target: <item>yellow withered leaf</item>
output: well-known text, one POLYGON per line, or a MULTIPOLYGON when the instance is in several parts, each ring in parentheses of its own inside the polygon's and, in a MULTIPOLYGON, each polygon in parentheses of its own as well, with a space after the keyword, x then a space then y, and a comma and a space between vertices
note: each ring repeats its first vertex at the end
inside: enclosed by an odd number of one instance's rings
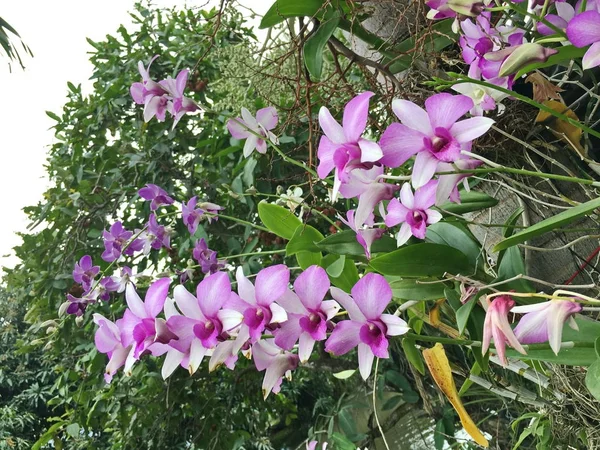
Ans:
MULTIPOLYGON (((575 149, 583 159, 587 157, 587 151, 581 144, 582 130, 571 124, 554 116, 547 112, 540 110, 536 118, 536 123, 542 123, 547 126, 550 130, 557 138, 562 140, 575 149)), ((555 100, 548 100, 543 102, 544 105, 549 107, 553 110, 564 115, 569 118, 577 121, 579 120, 576 114, 563 103, 555 100)))
POLYGON ((430 323, 431 325, 437 328, 441 324, 441 320, 440 311, 442 304, 446 301, 445 297, 444 299, 437 300, 434 306, 430 309, 429 313, 429 317, 430 323))
POLYGON ((438 343, 432 348, 423 350, 423 356, 431 374, 435 382, 448 399, 458 414, 460 420, 466 432, 480 445, 487 448, 489 444, 487 440, 480 431, 464 407, 462 402, 458 394, 457 389, 452 376, 450 365, 442 345, 438 343))

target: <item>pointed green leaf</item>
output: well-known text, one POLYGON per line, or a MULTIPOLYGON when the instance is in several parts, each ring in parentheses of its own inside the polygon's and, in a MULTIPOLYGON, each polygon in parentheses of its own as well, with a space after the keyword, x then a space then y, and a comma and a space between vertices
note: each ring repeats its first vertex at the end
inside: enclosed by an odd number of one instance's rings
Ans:
POLYGON ((340 18, 339 13, 327 19, 320 23, 317 30, 307 39, 303 49, 304 62, 311 76, 314 81, 319 81, 321 77, 323 64, 323 51, 329 39, 333 34, 339 23, 340 18))
POLYGON ((259 216, 264 225, 273 233, 283 238, 290 240, 293 236, 297 228, 303 224, 290 210, 278 205, 269 203, 263 201, 258 204, 258 210, 259 216))
MULTIPOLYGON (((328 236, 316 245, 325 252, 341 255, 364 256, 364 248, 356 241, 356 233, 352 230, 344 230, 328 236)), ((395 250, 397 248, 395 239, 385 235, 382 238, 374 242, 371 248, 371 253, 388 252, 395 250)))
POLYGON ((442 204, 439 208, 442 212, 447 211, 456 214, 462 214, 481 210, 495 206, 498 204, 498 200, 484 193, 475 191, 465 192, 461 191, 460 195, 461 203, 457 203, 449 202, 442 204))
POLYGON ((320 249, 315 244, 315 242, 321 242, 325 237, 316 229, 309 225, 302 225, 297 227, 292 237, 286 247, 286 256, 291 256, 303 251, 320 253, 320 249))

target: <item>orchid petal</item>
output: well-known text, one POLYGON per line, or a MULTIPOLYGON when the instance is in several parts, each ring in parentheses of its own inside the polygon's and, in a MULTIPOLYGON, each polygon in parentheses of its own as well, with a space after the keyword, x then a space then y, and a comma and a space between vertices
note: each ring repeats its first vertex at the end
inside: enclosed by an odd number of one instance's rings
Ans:
POLYGON ((347 353, 354 348, 360 343, 360 328, 362 327, 362 323, 351 320, 345 320, 337 323, 325 345, 325 350, 338 356, 347 353))
POLYGON ((320 179, 326 178, 329 173, 333 170, 335 166, 334 157, 335 152, 340 145, 334 143, 326 136, 322 136, 319 143, 317 155, 319 160, 319 164, 317 168, 317 173, 320 179))
POLYGON ((229 332, 241 324, 243 320, 243 314, 239 312, 232 309, 222 309, 217 312, 217 318, 221 321, 223 327, 223 331, 229 332))
POLYGON ((252 134, 248 131, 247 127, 241 118, 235 118, 228 120, 227 125, 228 130, 232 136, 234 138, 239 140, 248 138, 252 134))
POLYGON ((309 334, 305 332, 300 335, 299 340, 299 344, 298 355, 300 359, 300 362, 304 363, 308 361, 315 345, 315 341, 309 334))
POLYGON ((450 129, 450 132, 459 143, 466 143, 472 141, 487 132, 495 122, 494 120, 484 117, 475 117, 455 123, 450 129))
POLYGON ((326 318, 327 320, 331 320, 339 311, 341 307, 335 300, 326 300, 321 303, 321 310, 324 314, 325 312, 326 318))
POLYGON ((396 237, 397 239, 397 247, 399 247, 403 245, 409 240, 412 235, 412 231, 410 226, 408 223, 404 222, 401 227, 396 237))
POLYGON ((294 288, 303 305, 309 310, 318 310, 325 296, 329 290, 331 285, 329 279, 325 270, 321 267, 314 265, 309 267, 298 277, 294 283, 294 288))
POLYGON ((326 107, 322 106, 319 112, 319 122, 322 129, 325 134, 333 144, 342 144, 346 142, 346 138, 342 126, 334 119, 329 111, 326 107))
POLYGON ((283 296, 288 288, 290 273, 289 269, 284 264, 279 264, 262 269, 257 275, 255 285, 255 292, 257 304, 264 306, 268 306, 273 302, 278 300, 282 296, 283 296))
POLYGON ((372 366, 375 355, 369 346, 361 342, 358 346, 358 353, 359 371, 363 379, 367 380, 372 370, 372 366))
POLYGON ((585 11, 575 16, 569 23, 566 30, 567 37, 572 44, 577 47, 586 47, 586 46, 600 41, 600 27, 597 25, 600 24, 600 12, 596 11, 585 11))
POLYGON ((292 291, 288 289, 277 301, 280 306, 290 313, 299 314, 306 314, 307 311, 299 297, 292 291))
POLYGON ((391 227, 398 225, 406 220, 406 216, 409 212, 409 209, 402 204, 398 199, 394 198, 388 204, 388 211, 385 217, 385 222, 386 226, 391 227))
POLYGON ((386 336, 395 336, 404 334, 408 332, 410 328, 406 322, 402 319, 394 315, 390 314, 381 314, 381 321, 385 324, 387 329, 386 336))
POLYGON ((360 162, 374 162, 379 160, 382 158, 383 154, 382 150, 378 144, 372 141, 365 139, 359 139, 358 144, 361 150, 361 155, 360 162))
POLYGON ((303 331, 300 325, 299 320, 301 316, 289 312, 287 321, 281 324, 279 328, 275 332, 275 344, 286 350, 291 350, 299 338, 303 331))
POLYGON ((185 316, 194 319, 204 319, 204 316, 201 311, 197 298, 193 295, 182 285, 177 285, 174 289, 173 295, 178 307, 185 316))
POLYGON ((129 308, 133 314, 140 318, 146 318, 146 311, 145 306, 132 284, 128 284, 126 288, 126 301, 129 308))
POLYGON ((336 287, 331 287, 330 291, 333 298, 347 311, 349 316, 351 320, 361 322, 365 322, 366 318, 352 297, 345 292, 340 289, 336 287))
POLYGON ((357 305, 366 318, 370 320, 374 320, 379 318, 391 300, 392 298, 392 291, 388 283, 383 276, 373 273, 368 273, 359 280, 354 286, 351 291, 354 299, 357 305))
POLYGON ((246 302, 252 305, 256 305, 255 292, 255 287, 250 281, 244 274, 242 266, 239 266, 236 271, 236 277, 238 292, 239 296, 246 302))
POLYGON ((145 305, 146 317, 155 317, 162 311, 168 292, 169 287, 171 280, 168 278, 162 278, 152 283, 148 290, 145 297, 145 305))
POLYGON ((231 291, 231 285, 227 273, 223 272, 217 272, 204 278, 197 287, 197 296, 201 311, 208 317, 215 317, 217 312, 222 306, 225 301, 229 298, 231 291))
POLYGON ((424 143, 425 134, 404 124, 392 123, 384 132, 380 140, 380 145, 383 155, 379 161, 383 165, 393 168, 401 166, 403 164, 414 155, 425 148, 424 143))
POLYGON ((437 168, 438 160, 428 152, 423 151, 418 154, 413 167, 412 178, 412 184, 415 189, 417 189, 423 186, 431 180, 437 168))
POLYGON ((247 158, 247 156, 248 158, 256 147, 257 147, 259 138, 256 135, 253 134, 249 135, 245 142, 243 149, 243 156, 247 158))
POLYGON ((263 126, 265 130, 270 130, 275 128, 278 122, 278 115, 277 110, 273 107, 267 107, 258 110, 256 114, 256 119, 258 123, 263 126))
POLYGON ((366 127, 368 117, 369 101, 374 94, 375 93, 367 91, 358 95, 348 102, 344 108, 343 121, 343 131, 347 142, 357 142, 364 131, 366 127))
POLYGON ((583 57, 582 62, 582 66, 584 70, 590 69, 595 67, 600 66, 600 41, 598 41, 590 46, 590 47, 586 52, 583 57))
POLYGON ((206 354, 207 350, 202 344, 199 339, 193 339, 190 347, 188 368, 190 375, 194 374, 197 370, 203 359, 206 354))
POLYGON ((392 109, 395 114, 406 127, 416 130, 425 135, 429 135, 433 134, 429 116, 426 111, 412 102, 405 100, 397 99, 392 102, 392 109))
POLYGON ((268 324, 276 324, 285 322, 287 319, 287 314, 286 310, 276 303, 271 303, 269 306, 272 316, 271 320, 268 324))
POLYGON ((440 127, 450 129, 458 119, 467 113, 474 106, 472 99, 463 95, 454 95, 447 93, 441 93, 429 97, 425 102, 425 107, 430 119, 432 128, 440 127))
POLYGON ((177 367, 182 361, 185 356, 185 354, 173 348, 168 351, 162 366, 161 373, 163 379, 167 379, 174 371, 177 367))

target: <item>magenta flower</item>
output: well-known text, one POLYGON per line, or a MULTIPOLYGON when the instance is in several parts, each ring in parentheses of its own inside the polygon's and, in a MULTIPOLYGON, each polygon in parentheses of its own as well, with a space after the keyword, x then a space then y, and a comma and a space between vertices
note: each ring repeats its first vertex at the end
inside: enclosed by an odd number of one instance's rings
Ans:
POLYGON ((488 307, 485 318, 483 331, 482 350, 483 355, 485 355, 490 345, 493 336, 495 350, 503 365, 507 367, 508 363, 505 353, 505 347, 507 342, 512 348, 525 355, 526 353, 513 331, 508 321, 508 312, 516 305, 509 295, 503 295, 495 298, 488 307))
POLYGON ((325 340, 329 321, 333 318, 340 308, 339 304, 333 300, 322 301, 330 289, 330 282, 327 274, 323 268, 313 265, 306 269, 294 282, 295 293, 289 291, 278 300, 279 304, 287 311, 287 320, 281 324, 280 328, 274 331, 275 337, 275 344, 285 350, 291 350, 299 339, 299 345, 298 355, 302 364, 308 360, 314 347, 315 342, 325 340))
POLYGON ((582 63, 583 70, 600 66, 600 6, 597 5, 597 10, 589 10, 575 16, 568 24, 566 31, 567 36, 569 40, 574 46, 582 48, 591 45, 584 55, 582 63))
POLYGON ((144 104, 144 119, 147 123, 152 117, 156 116, 158 121, 164 121, 166 116, 167 106, 168 100, 166 96, 167 92, 162 86, 151 79, 149 73, 150 66, 154 60, 158 58, 156 54, 151 60, 146 69, 142 62, 138 62, 138 68, 139 72, 142 77, 142 82, 133 83, 130 89, 131 95, 136 104, 144 104))
POLYGON ((88 291, 91 287, 93 280, 100 270, 100 266, 93 266, 92 259, 90 255, 85 255, 75 264, 74 269, 72 274, 74 281, 81 284, 84 290, 84 291, 88 291))
POLYGON ((219 218, 215 215, 224 208, 213 203, 207 202, 200 203, 197 209, 197 197, 195 196, 188 201, 188 203, 182 202, 182 216, 184 224, 187 226, 189 233, 194 235, 200 222, 204 217, 206 212, 216 216, 206 216, 208 222, 210 223, 219 218))
POLYGON ((394 315, 382 313, 392 299, 392 291, 388 283, 383 276, 373 273, 368 273, 355 284, 351 291, 352 297, 336 287, 331 287, 331 294, 347 311, 350 319, 338 322, 326 343, 325 350, 336 355, 343 355, 358 345, 358 352, 359 370, 363 379, 367 379, 370 374, 374 357, 388 358, 388 337, 400 335, 405 333, 410 329, 405 321, 394 315))
POLYGON ((141 188, 137 193, 144 199, 151 202, 150 208, 153 211, 157 210, 159 206, 164 205, 170 205, 175 201, 170 197, 165 190, 158 186, 154 184, 148 184, 143 188, 141 188))
POLYGON ((439 20, 460 15, 461 18, 465 16, 476 16, 480 14, 485 6, 489 4, 489 0, 428 0, 425 4, 431 8, 426 17, 433 20, 439 20))
POLYGON ((201 270, 204 274, 215 273, 225 267, 225 261, 221 261, 217 259, 217 252, 208 248, 208 246, 204 238, 201 238, 196 244, 193 250, 193 258, 197 261, 200 266, 201 270))
POLYGON ((427 226, 438 222, 442 219, 442 214, 430 208, 435 204, 436 196, 437 180, 431 180, 427 184, 416 190, 414 195, 409 184, 405 182, 400 192, 400 201, 395 198, 390 201, 388 205, 388 213, 385 218, 385 225, 391 227, 403 223, 397 235, 397 245, 400 246, 407 242, 410 237, 414 236, 421 240, 425 238, 427 226))
POLYGON ((159 250, 163 247, 170 249, 170 231, 164 226, 158 224, 155 213, 150 213, 149 219, 146 230, 140 234, 140 239, 144 244, 143 253, 147 255, 151 249, 159 250))
POLYGON ((332 199, 335 200, 341 184, 347 182, 349 173, 356 168, 371 168, 374 162, 380 160, 383 155, 382 149, 376 143, 361 137, 366 128, 368 116, 369 99, 375 94, 369 91, 358 95, 348 102, 344 110, 342 126, 334 119, 326 107, 321 107, 319 114, 319 123, 325 135, 321 137, 318 149, 319 164, 317 168, 319 178, 324 178, 335 168, 335 178, 332 199))
POLYGON ((231 291, 231 285, 228 275, 224 272, 217 272, 208 276, 198 284, 195 296, 190 293, 181 285, 176 286, 174 290, 174 296, 176 304, 183 315, 173 315, 167 321, 167 327, 179 338, 168 343, 173 347, 188 357, 188 368, 191 374, 197 370, 204 357, 210 350, 214 349, 218 342, 228 338, 231 331, 240 325, 243 316, 231 308, 230 303, 238 298, 237 294, 231 291))
POLYGON ((71 294, 67 294, 67 299, 68 305, 66 311, 67 314, 75 315, 79 317, 83 315, 88 304, 97 302, 97 296, 93 293, 89 292, 84 294, 81 298, 76 297, 71 294))
POLYGON ((143 249, 144 244, 142 240, 138 239, 130 240, 134 233, 126 230, 120 221, 117 221, 111 226, 109 231, 103 231, 103 239, 105 250, 101 256, 104 261, 111 262, 120 258, 122 254, 129 256, 133 255, 135 251, 139 251, 143 249))
POLYGON ((299 356, 283 350, 274 344, 273 339, 267 339, 258 341, 252 345, 252 353, 255 364, 258 371, 262 371, 266 369, 265 376, 263 380, 262 391, 265 400, 271 392, 278 393, 284 376, 291 381, 291 371, 297 369, 299 356))
POLYGON ((118 282, 111 277, 104 277, 100 282, 92 294, 101 300, 106 301, 110 300, 110 292, 117 292, 120 286, 118 282))
POLYGON ((355 225, 356 222, 354 218, 355 212, 354 210, 348 210, 346 219, 340 216, 338 216, 341 222, 342 222, 356 232, 356 238, 358 243, 364 248, 367 259, 371 259, 371 247, 373 242, 381 238, 385 232, 385 228, 373 228, 374 224, 374 214, 372 213, 369 215, 361 228, 356 228, 355 225))
POLYGON ((95 346, 100 353, 107 354, 109 361, 106 367, 104 378, 107 383, 110 383, 117 370, 125 364, 128 357, 132 358, 133 349, 133 345, 123 346, 121 338, 121 331, 117 325, 96 312, 93 316, 93 321, 99 327, 95 334, 95 346))
POLYGON ((121 341, 124 348, 133 345, 134 349, 132 355, 125 364, 125 372, 129 375, 134 362, 139 359, 144 352, 151 351, 154 343, 167 343, 172 339, 177 339, 176 335, 169 331, 164 320, 156 317, 163 309, 168 293, 170 278, 163 278, 152 283, 147 292, 143 302, 131 284, 126 287, 126 299, 128 307, 125 311, 123 318, 118 320, 116 324, 121 331, 121 341))
POLYGON ((431 180, 439 165, 443 163, 452 163, 463 158, 461 150, 470 151, 473 140, 487 132, 494 122, 491 118, 475 117, 460 121, 457 120, 473 107, 473 101, 466 96, 441 93, 429 97, 425 102, 426 111, 410 101, 395 99, 391 107, 402 123, 393 123, 386 129, 380 141, 385 155, 380 162, 388 167, 398 167, 403 164, 411 157, 416 154, 413 170, 412 185, 419 189, 431 180))
POLYGON ((255 286, 245 277, 241 265, 236 272, 236 277, 239 297, 231 302, 231 307, 243 315, 243 321, 237 339, 237 351, 249 339, 251 344, 260 339, 262 333, 267 326, 284 322, 287 318, 286 311, 276 303, 287 293, 290 274, 289 270, 284 264, 270 266, 262 270, 257 274, 255 286))
POLYGON ((119 286, 116 293, 120 293, 124 292, 128 284, 132 283, 133 274, 131 268, 127 266, 123 266, 120 271, 120 275, 112 277, 114 281, 118 283, 119 286))
MULTIPOLYGON (((575 15, 575 10, 572 5, 566 2, 555 2, 556 14, 548 14, 543 18, 563 31, 566 30, 568 24, 575 15)), ((543 35, 552 35, 556 33, 555 31, 542 22, 537 22, 537 31, 543 35)))
POLYGON ((171 100, 167 105, 167 109, 174 118, 173 129, 186 112, 193 112, 199 109, 195 102, 188 98, 184 97, 183 93, 186 87, 189 71, 186 69, 180 71, 175 80, 170 77, 159 82, 171 95, 171 100))
POLYGON ((582 310, 582 306, 577 302, 565 300, 549 300, 551 301, 530 305, 513 307, 510 312, 517 313, 525 313, 515 328, 514 333, 519 342, 523 344, 541 343, 548 342, 555 354, 558 354, 561 345, 562 333, 564 324, 567 320, 572 329, 578 330, 578 326, 572 316, 582 310))
POLYGON ((242 117, 230 119, 227 123, 227 127, 232 136, 236 139, 246 139, 243 150, 244 157, 249 157, 255 149, 261 154, 265 154, 267 150, 267 140, 276 143, 278 142, 277 137, 270 131, 276 127, 278 120, 278 115, 275 107, 268 107, 258 110, 254 118, 245 106, 241 110, 242 117))

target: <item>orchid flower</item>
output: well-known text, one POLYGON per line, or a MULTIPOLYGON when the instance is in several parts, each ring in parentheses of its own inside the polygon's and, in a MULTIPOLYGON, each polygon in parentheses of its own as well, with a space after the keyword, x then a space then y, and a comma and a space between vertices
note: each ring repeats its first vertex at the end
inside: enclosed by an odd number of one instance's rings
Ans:
POLYGON ((256 368, 259 372, 266 369, 265 376, 263 380, 262 391, 265 400, 271 392, 278 393, 284 376, 291 381, 291 371, 297 368, 298 364, 298 356, 292 353, 283 350, 274 344, 274 339, 265 339, 255 342, 252 346, 252 353, 256 368))
MULTIPOLYGON (((568 24, 573 18, 575 15, 575 10, 573 6, 566 2, 555 2, 556 14, 548 14, 543 18, 563 31, 567 29, 568 24)), ((541 21, 537 23, 537 31, 541 34, 546 36, 555 34, 556 32, 541 21)))
POLYGON ((307 268, 294 282, 294 288, 295 292, 289 291, 278 300, 279 304, 287 311, 287 319, 275 332, 275 344, 285 350, 291 350, 299 339, 299 346, 298 355, 302 363, 308 361, 314 347, 315 342, 325 340, 328 322, 333 318, 340 308, 339 304, 333 300, 323 300, 330 287, 329 277, 323 268, 314 265, 307 268))
POLYGON ((171 95, 172 99, 167 106, 168 110, 174 118, 173 129, 186 112, 193 112, 199 109, 194 101, 184 96, 183 94, 187 84, 189 70, 185 69, 180 71, 175 80, 170 77, 159 82, 171 95))
POLYGON ((110 292, 117 292, 120 286, 118 282, 111 277, 104 277, 100 282, 92 294, 101 300, 106 301, 110 300, 110 292))
POLYGON ((482 350, 482 354, 485 355, 490 345, 493 336, 495 350, 500 360, 504 366, 508 366, 508 361, 506 357, 505 350, 506 343, 522 354, 527 354, 514 333, 508 321, 508 312, 516 305, 509 295, 503 295, 495 298, 488 307, 485 318, 483 330, 482 350))
POLYGON ((600 4, 597 4, 597 10, 589 10, 575 16, 568 24, 566 31, 567 36, 570 42, 575 46, 581 48, 591 45, 584 55, 582 62, 582 66, 584 70, 600 66, 600 4))
POLYGON ((120 275, 112 277, 119 285, 118 290, 117 288, 117 293, 121 293, 125 291, 128 284, 132 283, 133 274, 131 268, 127 266, 123 266, 120 271, 120 275))
POLYGON ((150 210, 155 211, 162 205, 170 205, 175 201, 170 197, 165 190, 158 186, 154 184, 148 184, 143 188, 142 188, 137 192, 144 200, 151 201, 150 210))
MULTIPOLYGON (((498 113, 501 114, 504 110, 504 105, 500 104, 501 101, 509 97, 510 95, 498 90, 472 83, 460 83, 452 86, 452 89, 457 92, 470 98, 473 100, 474 106, 469 112, 472 116, 483 116, 484 112, 491 111, 498 109, 498 113)), ((508 90, 508 77, 499 79, 495 84, 508 90)))
POLYGON ((391 227, 403 223, 397 235, 397 247, 405 244, 412 235, 420 239, 425 239, 426 226, 439 222, 442 218, 442 214, 430 208, 435 204, 436 194, 438 180, 431 180, 427 184, 416 190, 414 196, 409 183, 405 183, 402 187, 400 193, 400 201, 395 198, 390 201, 388 205, 388 213, 385 218, 385 225, 391 227))
POLYGON ((338 215, 339 220, 346 225, 354 231, 355 230, 357 242, 362 246, 365 251, 365 255, 369 260, 371 257, 371 247, 373 242, 381 238, 385 232, 385 228, 373 228, 374 224, 374 215, 372 212, 366 219, 362 227, 356 228, 355 224, 356 222, 354 217, 355 213, 355 210, 349 210, 345 219, 338 215))
POLYGON ((561 344, 562 333, 564 324, 568 321, 570 327, 578 331, 578 326, 572 316, 577 313, 581 312, 582 308, 581 304, 573 301, 553 299, 547 302, 530 305, 513 307, 510 312, 517 313, 525 313, 515 328, 514 333, 519 342, 523 344, 541 343, 548 342, 555 354, 558 354, 561 344))
POLYGON ((525 43, 518 45, 509 47, 496 51, 487 53, 484 58, 489 61, 499 63, 498 77, 503 77, 514 74, 531 63, 538 62, 545 62, 551 56, 559 52, 557 50, 545 47, 537 43, 525 43))
POLYGON ((152 351, 152 346, 155 342, 166 343, 178 337, 169 331, 164 320, 156 317, 163 309, 168 292, 170 282, 170 278, 161 278, 150 285, 143 302, 131 284, 127 286, 125 295, 128 307, 125 311, 123 318, 118 320, 116 324, 121 331, 121 340, 124 347, 133 346, 133 351, 129 356, 125 364, 125 373, 130 375, 133 364, 146 351, 152 351))
POLYGON ((425 102, 425 110, 410 101, 395 99, 392 104, 392 109, 402 123, 392 123, 383 134, 380 142, 385 155, 380 162, 389 167, 398 167, 403 164, 411 157, 416 154, 413 170, 412 182, 413 188, 420 188, 431 180, 439 165, 443 163, 452 163, 463 158, 461 151, 470 151, 473 140, 487 132, 494 122, 491 118, 475 117, 460 121, 456 121, 474 106, 471 98, 461 95, 454 96, 445 92, 429 97, 425 102))
POLYGON ((208 246, 204 238, 201 238, 196 244, 193 250, 193 258, 197 261, 200 266, 201 270, 204 274, 214 273, 225 267, 225 261, 221 261, 217 259, 217 252, 208 248, 208 246))
POLYGON ((100 266, 93 266, 92 259, 90 255, 85 255, 75 264, 74 269, 72 274, 74 281, 81 284, 84 290, 84 291, 88 291, 91 287, 93 280, 100 270, 100 266))
POLYGON ((409 330, 407 323, 395 315, 382 313, 392 299, 392 291, 388 283, 383 276, 373 273, 368 273, 355 284, 351 291, 352 297, 336 287, 331 287, 331 294, 347 311, 350 319, 338 322, 326 343, 325 350, 336 355, 341 355, 347 353, 358 345, 358 352, 359 370, 363 379, 367 379, 371 372, 374 357, 388 358, 388 337, 404 334, 409 330))
POLYGON ((140 239, 144 244, 143 252, 145 255, 149 254, 151 249, 159 250, 163 247, 170 249, 170 231, 167 227, 158 224, 155 213, 151 213, 149 217, 147 228, 145 231, 140 234, 140 239))
POLYGON ((241 110, 242 117, 231 119, 227 122, 227 127, 232 136, 236 139, 246 139, 243 150, 244 157, 249 157, 255 149, 261 154, 265 154, 267 150, 267 140, 276 143, 278 142, 277 137, 270 131, 276 127, 278 120, 278 115, 275 107, 268 107, 258 110, 254 118, 245 106, 241 110))
POLYGON ((100 314, 95 313, 93 316, 93 321, 99 327, 95 334, 95 343, 97 350, 101 353, 107 354, 109 361, 106 367, 104 378, 106 383, 110 383, 114 375, 125 363, 129 354, 133 352, 133 343, 126 346, 122 344, 121 331, 117 325, 100 314))
POLYGON ((150 78, 149 71, 151 65, 154 60, 158 58, 157 54, 150 60, 147 69, 140 60, 138 63, 138 70, 142 78, 142 82, 133 83, 130 89, 131 95, 136 104, 144 104, 144 119, 147 123, 152 117, 156 116, 158 121, 165 121, 168 100, 165 96, 167 92, 164 87, 150 78))
POLYGON ((382 150, 378 144, 361 137, 366 128, 368 116, 369 100, 375 93, 365 92, 355 97, 346 104, 344 111, 342 125, 337 122, 326 107, 321 107, 319 114, 319 123, 325 135, 321 137, 318 149, 319 164, 317 168, 319 178, 326 178, 331 171, 335 169, 335 177, 332 198, 335 202, 341 184, 348 181, 348 175, 354 168, 371 168, 374 162, 379 161, 383 155, 382 150))
POLYGON ((184 315, 173 315, 167 321, 167 326, 179 339, 173 340, 168 344, 188 356, 188 368, 191 374, 195 372, 204 358, 210 350, 214 349, 218 342, 229 336, 229 333, 241 323, 243 316, 232 309, 229 304, 238 297, 231 289, 231 285, 228 275, 223 272, 217 272, 208 276, 198 284, 195 297, 181 285, 176 286, 174 290, 174 299, 179 309, 184 315))
POLYGON ((236 277, 239 296, 231 304, 231 308, 243 315, 243 322, 240 328, 237 339, 236 353, 248 339, 253 343, 260 339, 262 333, 267 326, 284 322, 287 318, 286 310, 276 303, 281 299, 288 290, 288 286, 290 274, 289 270, 284 264, 270 266, 263 269, 257 274, 255 286, 245 277, 241 265, 236 272, 236 277))
POLYGON ((103 239, 105 250, 101 256, 104 261, 108 262, 112 262, 120 258, 123 253, 128 256, 133 255, 134 252, 142 250, 144 243, 139 239, 134 239, 133 241, 129 242, 133 235, 133 232, 126 230, 120 221, 117 221, 111 226, 109 231, 103 231, 103 239))
POLYGON ((187 203, 182 202, 182 216, 184 224, 186 225, 190 234, 194 235, 200 222, 205 217, 210 224, 214 220, 218 220, 217 216, 218 212, 225 209, 225 208, 210 202, 203 202, 197 205, 197 197, 193 196, 187 203), (205 212, 212 215, 205 216, 205 212))

